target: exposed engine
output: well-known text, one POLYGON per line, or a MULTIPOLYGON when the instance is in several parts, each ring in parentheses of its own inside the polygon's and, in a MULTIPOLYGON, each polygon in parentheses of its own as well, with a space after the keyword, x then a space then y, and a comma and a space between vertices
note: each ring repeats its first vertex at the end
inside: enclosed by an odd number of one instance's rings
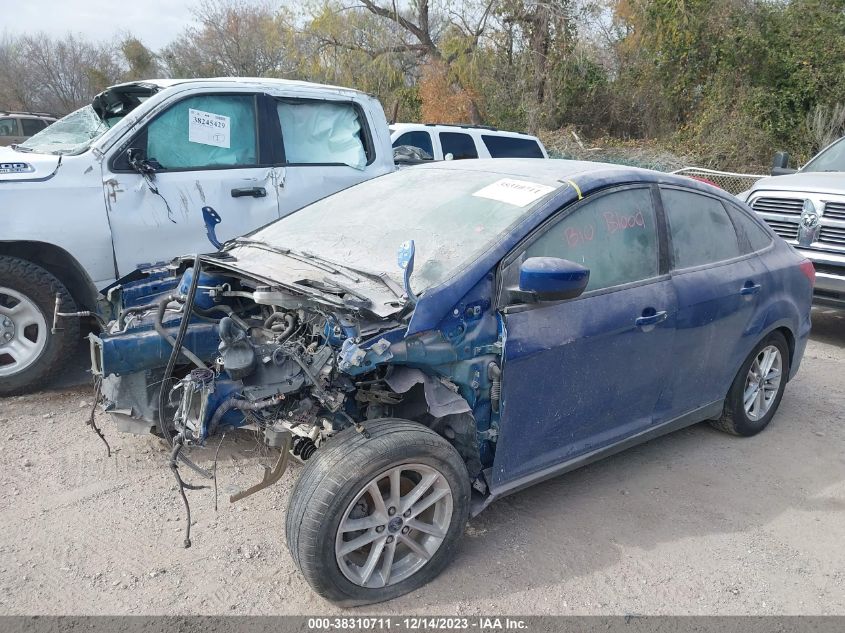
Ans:
POLYGON ((262 481, 230 497, 234 501, 271 485, 283 475, 289 457, 308 460, 339 431, 352 426, 367 437, 366 420, 394 417, 421 422, 446 438, 465 460, 470 479, 481 493, 487 492, 483 469, 492 465, 499 405, 499 323, 488 299, 491 281, 487 279, 443 320, 440 327, 408 336, 408 325, 416 297, 397 291, 393 282, 377 276, 361 292, 334 277, 310 278, 272 285, 252 275, 212 263, 188 262, 138 273, 105 291, 112 318, 103 333, 91 336, 92 367, 102 407, 115 418, 119 430, 162 435, 172 446, 170 465, 189 513, 185 490, 192 487, 181 479, 177 466, 182 462, 209 479, 214 473, 192 463, 183 450, 238 426, 256 429, 266 446, 280 449, 277 466, 266 471, 262 481))

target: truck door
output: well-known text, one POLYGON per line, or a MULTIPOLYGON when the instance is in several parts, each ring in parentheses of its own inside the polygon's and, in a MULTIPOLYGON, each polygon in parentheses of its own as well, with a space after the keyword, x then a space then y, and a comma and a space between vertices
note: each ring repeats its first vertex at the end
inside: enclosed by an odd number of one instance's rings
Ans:
POLYGON ((221 216, 222 222, 217 228, 217 237, 224 242, 279 218, 278 188, 283 180, 284 170, 275 159, 276 151, 260 131, 262 95, 238 93, 194 95, 176 102, 153 118, 109 160, 103 174, 104 192, 112 234, 118 277, 142 265, 166 261, 183 254, 212 252, 216 250, 207 239, 202 208, 210 205, 221 216), (138 164, 152 168, 153 173, 146 177, 137 171, 138 164), (135 160, 135 167, 130 163, 129 148, 135 160))
POLYGON ((372 164, 376 161, 373 133, 363 109, 353 101, 278 97, 273 100, 274 124, 278 121, 276 135, 280 133, 284 148, 285 181, 279 192, 280 212, 283 216, 326 196, 386 172, 385 166, 372 164))

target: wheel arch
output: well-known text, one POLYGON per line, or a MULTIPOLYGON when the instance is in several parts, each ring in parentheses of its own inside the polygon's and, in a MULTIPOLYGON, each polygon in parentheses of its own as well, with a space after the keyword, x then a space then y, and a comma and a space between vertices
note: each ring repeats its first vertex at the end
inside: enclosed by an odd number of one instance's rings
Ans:
POLYGON ((97 302, 97 292, 92 281, 84 269, 74 257, 65 250, 51 243, 35 241, 0 241, 0 256, 9 256, 28 261, 45 269, 57 278, 68 290, 79 307, 87 309, 95 309, 97 302))

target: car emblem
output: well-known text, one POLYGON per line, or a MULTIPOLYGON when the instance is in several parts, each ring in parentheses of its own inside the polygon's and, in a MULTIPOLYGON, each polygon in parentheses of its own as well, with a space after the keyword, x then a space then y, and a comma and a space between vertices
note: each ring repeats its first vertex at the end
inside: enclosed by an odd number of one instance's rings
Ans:
POLYGON ((800 224, 797 239, 800 245, 808 246, 814 242, 818 236, 820 221, 820 215, 815 205, 812 200, 807 199, 804 202, 800 219, 800 224))

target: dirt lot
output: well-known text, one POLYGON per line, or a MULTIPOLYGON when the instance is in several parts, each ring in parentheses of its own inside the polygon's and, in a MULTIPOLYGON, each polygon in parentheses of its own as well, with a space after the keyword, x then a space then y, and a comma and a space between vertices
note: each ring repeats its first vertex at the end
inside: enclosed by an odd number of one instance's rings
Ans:
MULTIPOLYGON (((470 524, 456 560, 439 579, 414 594, 359 613, 494 614, 845 614, 845 325, 845 314, 816 310, 814 336, 797 379, 788 386, 781 409, 768 430, 754 439, 736 439, 699 424, 493 504, 470 524)), ((193 492, 194 546, 182 549, 183 510, 167 467, 165 450, 155 438, 120 435, 101 417, 114 454, 106 458, 104 446, 83 423, 93 395, 87 386, 75 386, 0 401, 0 614, 247 614, 332 613, 338 610, 314 595, 297 572, 283 544, 284 511, 294 475, 287 474, 281 484, 233 506, 223 496, 235 486, 259 480, 263 457, 247 435, 225 442, 220 453, 220 509, 215 513, 211 491, 193 492)))

